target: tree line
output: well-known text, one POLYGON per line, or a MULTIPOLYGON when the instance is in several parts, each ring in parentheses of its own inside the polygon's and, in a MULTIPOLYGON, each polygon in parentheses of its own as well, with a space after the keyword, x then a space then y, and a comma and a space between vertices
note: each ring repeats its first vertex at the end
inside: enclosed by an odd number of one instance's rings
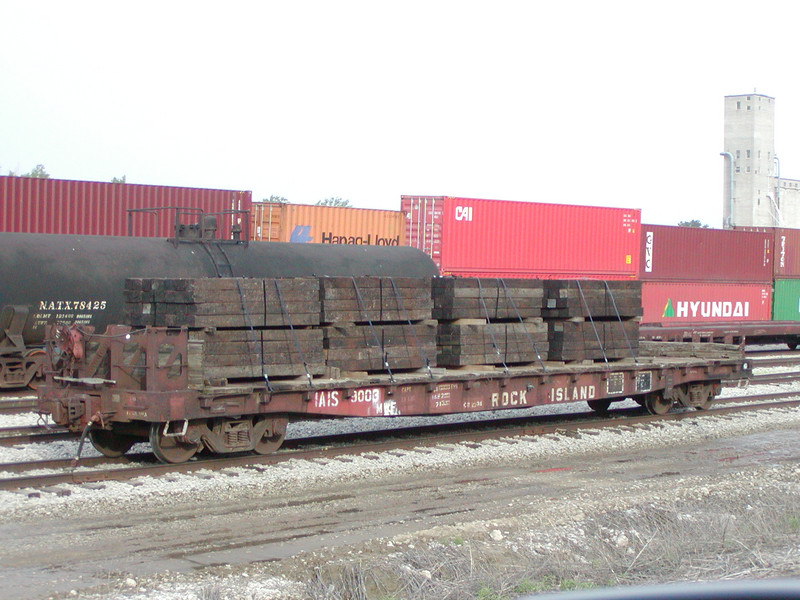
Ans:
MULTIPOLYGON (((50 175, 43 164, 37 164, 31 171, 21 174, 9 169, 7 176, 18 177, 25 177, 45 179, 49 179, 50 175)), ((317 201, 315 204, 319 206, 327 206, 350 207, 352 203, 347 199, 343 199, 340 197, 331 197, 317 201)), ((282 196, 272 195, 268 198, 262 200, 266 202, 289 203, 289 200, 282 196)), ((110 183, 126 183, 126 174, 121 177, 113 177, 110 183)))

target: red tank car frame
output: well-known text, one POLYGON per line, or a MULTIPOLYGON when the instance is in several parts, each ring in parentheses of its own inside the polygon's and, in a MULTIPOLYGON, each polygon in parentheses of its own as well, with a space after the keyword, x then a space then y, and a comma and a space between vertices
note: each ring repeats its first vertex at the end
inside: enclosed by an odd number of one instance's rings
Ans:
POLYGON ((664 414, 676 403, 703 410, 721 390, 723 380, 746 377, 749 367, 740 348, 720 347, 715 354, 687 358, 643 357, 610 363, 538 365, 469 370, 437 368, 406 373, 370 375, 366 378, 308 379, 287 381, 251 380, 243 382, 193 382, 188 330, 151 327, 137 330, 122 325, 110 326, 102 336, 61 325, 52 329, 48 343, 48 358, 55 367, 48 371, 45 383, 39 389, 39 412, 50 414, 55 423, 75 431, 86 431, 95 447, 108 456, 121 456, 137 441, 149 440, 157 457, 164 462, 183 462, 205 447, 215 453, 250 451, 265 454, 281 447, 289 420, 302 418, 420 416, 522 408, 585 401, 595 410, 603 411, 613 402, 632 397, 654 414, 664 414))

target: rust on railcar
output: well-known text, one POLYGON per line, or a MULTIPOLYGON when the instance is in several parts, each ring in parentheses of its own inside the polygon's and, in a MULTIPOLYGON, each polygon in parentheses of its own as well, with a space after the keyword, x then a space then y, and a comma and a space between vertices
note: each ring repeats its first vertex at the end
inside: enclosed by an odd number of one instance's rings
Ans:
POLYGON ((704 386, 717 392, 721 380, 741 377, 746 371, 742 350, 732 349, 709 358, 642 358, 605 364, 522 366, 484 370, 446 370, 378 375, 370 375, 368 379, 330 379, 278 381, 193 382, 189 345, 186 329, 148 328, 136 331, 127 326, 111 326, 101 337, 89 333, 78 339, 70 333, 68 345, 49 343, 54 368, 48 372, 46 383, 39 389, 39 411, 51 414, 55 422, 78 432, 90 422, 104 428, 110 423, 163 423, 263 415, 281 415, 345 417, 417 416, 513 409, 581 401, 587 402, 644 397, 657 392, 669 399, 682 400, 690 386, 704 386))

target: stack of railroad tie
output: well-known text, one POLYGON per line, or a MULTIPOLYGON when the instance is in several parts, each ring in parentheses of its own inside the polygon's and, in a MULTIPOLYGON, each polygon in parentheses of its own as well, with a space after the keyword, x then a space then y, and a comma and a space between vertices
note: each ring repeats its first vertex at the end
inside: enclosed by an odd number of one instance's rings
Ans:
POLYGON ((637 282, 467 278, 314 277, 270 279, 212 278, 182 279, 127 279, 126 284, 126 322, 133 326, 185 327, 189 329, 188 364, 193 385, 220 380, 350 374, 412 370, 428 367, 503 366, 541 363, 546 360, 571 362, 621 359, 638 354, 638 322, 641 311, 641 285, 637 282))
POLYGON ((516 279, 460 278, 446 277, 434 279, 432 291, 434 305, 433 316, 438 320, 437 361, 438 366, 459 367, 481 365, 524 364, 546 359, 548 352, 547 327, 542 320, 543 292, 542 280, 516 279))
POLYGON ((545 360, 562 362, 616 360, 638 355, 638 323, 641 315, 641 283, 632 281, 559 280, 468 278, 436 278, 433 283, 434 317, 439 320, 437 362, 439 366, 508 365, 535 363, 545 360))
POLYGON ((548 326, 549 358, 554 361, 617 360, 638 355, 639 323, 642 314, 641 291, 641 281, 548 280, 544 282, 545 294, 545 307, 542 314, 548 326))
POLYGON ((321 320, 323 325, 326 365, 343 371, 360 372, 419 369, 428 366, 436 366, 436 322, 432 320, 431 278, 348 277, 320 277, 321 320))
POLYGON ((431 320, 432 303, 429 278, 333 277, 266 279, 221 278, 173 279, 127 279, 126 284, 126 322, 132 326, 187 327, 189 331, 189 364, 192 382, 219 380, 333 374, 341 372, 368 372, 415 369, 435 365, 436 322, 431 320))
POLYGON ((192 381, 198 383, 223 379, 254 378, 288 376, 320 375, 325 373, 320 315, 319 283, 315 278, 258 279, 221 278, 199 278, 195 279, 126 279, 125 301, 126 321, 133 326, 188 327, 189 331, 188 362, 192 381))

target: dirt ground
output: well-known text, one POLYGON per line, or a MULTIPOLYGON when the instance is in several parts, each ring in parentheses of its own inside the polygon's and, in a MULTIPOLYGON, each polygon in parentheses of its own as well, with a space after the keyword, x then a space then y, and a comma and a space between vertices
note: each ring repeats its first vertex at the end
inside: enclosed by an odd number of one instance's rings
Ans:
MULTIPOLYGON (((343 474, 266 487, 229 485, 195 494, 155 492, 145 500, 88 501, 77 497, 59 504, 24 507, 0 521, 0 585, 7 600, 61 597, 132 598, 276 598, 347 597, 346 585, 358 585, 376 598, 427 597, 424 589, 440 580, 458 578, 458 568, 469 569, 470 583, 452 597, 506 598, 516 592, 565 587, 566 571, 553 580, 555 556, 563 568, 571 545, 587 551, 599 544, 639 569, 658 532, 668 527, 652 520, 673 514, 676 524, 684 513, 723 511, 729 516, 759 507, 759 497, 792 520, 798 493, 798 414, 777 426, 736 427, 719 435, 706 418, 663 431, 651 428, 657 439, 646 442, 648 431, 625 430, 603 435, 619 442, 584 447, 600 434, 586 434, 576 439, 558 436, 546 441, 564 449, 546 457, 525 452, 521 445, 538 446, 533 440, 488 443, 493 458, 405 469, 394 468, 369 476, 343 474), (597 524, 600 515, 615 515, 617 527, 597 524), (499 579, 500 572, 512 572, 511 579, 499 579), (502 582, 516 580, 516 589, 502 582)), ((787 549, 778 573, 795 575, 795 559, 787 549)), ((444 447, 435 452, 457 457, 464 449, 444 447)), ((245 476, 233 472, 217 476, 233 482, 245 476)), ((604 566, 600 584, 616 582, 604 566)), ((713 565, 705 572, 716 577, 713 565)))

